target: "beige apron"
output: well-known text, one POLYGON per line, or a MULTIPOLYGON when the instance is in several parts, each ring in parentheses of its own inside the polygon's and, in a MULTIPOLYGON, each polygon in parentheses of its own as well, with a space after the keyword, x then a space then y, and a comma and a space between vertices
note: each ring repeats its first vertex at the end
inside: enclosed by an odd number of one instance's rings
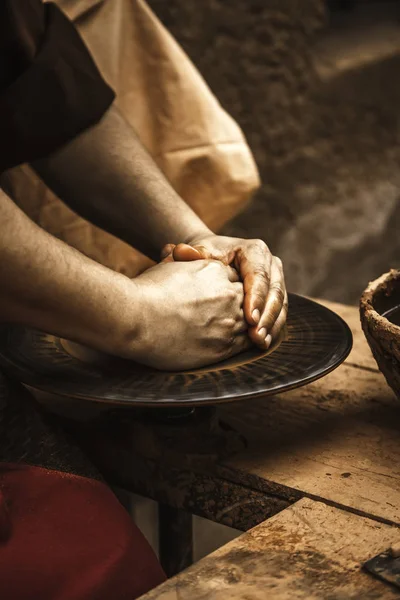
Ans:
MULTIPOLYGON (((190 60, 143 0, 55 0, 75 23, 105 78, 116 92, 118 106, 173 187, 214 232, 244 208, 253 193, 259 186, 259 177, 253 157, 238 125, 222 108, 190 60)), ((92 258, 114 269, 132 276, 152 263, 132 248, 77 216, 47 189, 27 165, 8 172, 7 183, 15 200, 39 225, 92 258)))

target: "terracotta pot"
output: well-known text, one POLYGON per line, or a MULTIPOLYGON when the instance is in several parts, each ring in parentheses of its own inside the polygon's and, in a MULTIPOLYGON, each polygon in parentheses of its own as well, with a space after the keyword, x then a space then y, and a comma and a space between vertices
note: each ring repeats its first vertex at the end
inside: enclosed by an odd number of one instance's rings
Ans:
POLYGON ((360 304, 360 312, 362 327, 377 363, 388 383, 400 400, 400 277, 400 270, 392 270, 376 280, 371 282, 361 297, 360 304))

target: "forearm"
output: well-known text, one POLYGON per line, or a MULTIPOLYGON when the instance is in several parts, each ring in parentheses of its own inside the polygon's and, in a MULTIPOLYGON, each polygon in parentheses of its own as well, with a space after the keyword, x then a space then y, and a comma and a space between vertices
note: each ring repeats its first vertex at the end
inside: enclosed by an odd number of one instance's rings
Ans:
POLYGON ((33 166, 46 183, 76 212, 93 223, 122 239, 154 259, 158 259, 161 248, 167 243, 177 243, 212 233, 173 189, 142 145, 135 133, 116 108, 112 107, 106 114, 101 122, 46 159, 36 162, 33 166))
POLYGON ((130 321, 130 333, 135 334, 135 324, 131 318, 131 308, 137 286, 127 278, 108 269, 87 258, 38 227, 0 190, 0 320, 4 322, 15 322, 61 336, 101 350, 117 353, 126 333, 125 324, 130 321))

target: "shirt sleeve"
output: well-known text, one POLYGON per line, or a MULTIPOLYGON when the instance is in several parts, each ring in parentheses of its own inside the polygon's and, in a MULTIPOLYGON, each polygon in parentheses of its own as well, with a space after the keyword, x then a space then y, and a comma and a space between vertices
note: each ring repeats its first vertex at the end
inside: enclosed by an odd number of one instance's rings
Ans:
POLYGON ((81 132, 98 122, 114 100, 114 93, 101 76, 87 48, 73 25, 56 5, 38 0, 0 0, 0 173, 8 168, 46 156, 75 137, 81 132))

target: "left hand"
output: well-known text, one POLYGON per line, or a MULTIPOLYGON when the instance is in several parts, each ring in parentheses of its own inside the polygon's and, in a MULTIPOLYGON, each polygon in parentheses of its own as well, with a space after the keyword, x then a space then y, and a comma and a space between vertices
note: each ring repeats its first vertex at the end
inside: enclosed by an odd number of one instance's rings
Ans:
POLYGON ((190 244, 168 244, 164 247, 161 255, 164 261, 188 261, 204 259, 220 260, 223 264, 234 266, 240 275, 244 288, 244 315, 249 327, 248 333, 252 341, 263 350, 267 349, 278 335, 285 324, 288 310, 288 299, 285 284, 282 263, 279 258, 272 255, 268 247, 263 241, 256 239, 251 240, 213 235, 191 240, 190 244))

